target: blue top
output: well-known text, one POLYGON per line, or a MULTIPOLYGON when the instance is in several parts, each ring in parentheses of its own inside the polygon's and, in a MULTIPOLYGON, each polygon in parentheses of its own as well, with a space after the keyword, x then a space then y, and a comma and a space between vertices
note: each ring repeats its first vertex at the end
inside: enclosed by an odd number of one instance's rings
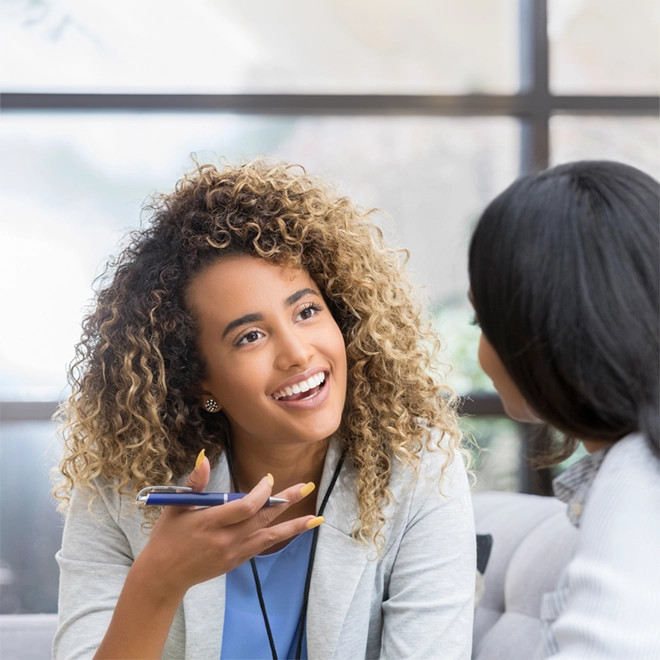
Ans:
MULTIPOLYGON (((267 614, 277 652, 278 659, 295 659, 299 629, 298 625, 304 596, 304 589, 313 534, 311 530, 296 537, 281 550, 274 553, 255 557, 256 564, 267 614)), ((226 575, 226 601, 221 656, 221 660, 240 660, 271 659, 272 655, 255 585, 251 564, 248 560, 226 575)), ((307 660, 306 638, 304 634, 302 647, 301 658, 307 660)))

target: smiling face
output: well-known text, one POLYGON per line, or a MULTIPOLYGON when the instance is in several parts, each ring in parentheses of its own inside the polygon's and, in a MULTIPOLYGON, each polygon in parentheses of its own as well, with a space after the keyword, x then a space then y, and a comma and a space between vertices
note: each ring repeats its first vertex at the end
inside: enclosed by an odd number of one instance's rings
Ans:
POLYGON ((278 266, 253 256, 230 256, 213 263, 194 278, 188 290, 187 301, 199 327, 198 344, 206 366, 206 376, 201 387, 216 399, 230 422, 234 443, 261 444, 265 443, 298 444, 326 440, 340 425, 346 394, 347 365, 344 339, 317 286, 306 271, 278 266))

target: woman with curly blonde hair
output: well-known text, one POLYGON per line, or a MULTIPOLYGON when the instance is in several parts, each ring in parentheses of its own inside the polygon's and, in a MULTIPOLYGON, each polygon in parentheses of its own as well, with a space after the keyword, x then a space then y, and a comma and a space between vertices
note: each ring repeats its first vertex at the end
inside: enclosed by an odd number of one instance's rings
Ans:
POLYGON ((453 401, 433 373, 437 342, 415 303, 397 253, 385 247, 380 232, 362 211, 299 168, 261 160, 237 167, 199 166, 151 206, 151 223, 133 235, 86 320, 70 374, 73 392, 62 410, 65 451, 57 493, 66 507, 66 525, 58 560, 61 571, 56 658, 279 658, 469 657, 474 589, 475 549, 471 504, 453 401), (236 492, 244 495, 221 506, 205 506, 209 492, 236 492), (156 485, 178 487, 175 493, 139 492, 156 485))

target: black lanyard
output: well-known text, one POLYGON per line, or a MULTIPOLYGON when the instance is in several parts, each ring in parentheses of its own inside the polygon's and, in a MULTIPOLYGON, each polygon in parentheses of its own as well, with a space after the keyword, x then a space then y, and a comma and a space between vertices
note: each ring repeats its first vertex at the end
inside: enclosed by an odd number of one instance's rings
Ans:
MULTIPOLYGON (((306 621, 306 612, 308 603, 310 586, 319 530, 318 525, 313 531, 313 535, 305 581, 303 598, 298 627, 299 631, 296 649, 296 659, 300 659, 302 651, 302 645, 306 621)), ((250 562, 260 606, 271 650, 273 660, 278 660, 277 653, 267 613, 255 560, 251 557, 250 562)), ((317 514, 317 516, 321 516, 337 480, 344 460, 344 454, 342 454, 338 462, 317 514)), ((238 484, 235 474, 230 450, 227 447, 227 462, 234 489, 238 492, 238 484)))

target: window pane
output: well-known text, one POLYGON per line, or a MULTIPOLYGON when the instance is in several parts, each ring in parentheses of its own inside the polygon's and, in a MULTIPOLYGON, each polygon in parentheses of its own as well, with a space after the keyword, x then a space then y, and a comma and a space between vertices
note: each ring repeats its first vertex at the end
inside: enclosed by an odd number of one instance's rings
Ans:
POLYGON ((321 3, 304 0, 201 0, 190 4, 176 0, 118 0, 104 3, 81 0, 54 0, 50 2, 15 2, 0 8, 0 56, 3 62, 2 87, 8 91, 141 91, 215 93, 257 92, 294 93, 461 93, 477 91, 512 92, 518 88, 518 0, 408 0, 327 0, 321 3))
POLYGON ((428 288, 427 297, 434 305, 464 299, 467 291, 466 255, 470 224, 486 202, 516 176, 519 141, 518 125, 513 119, 401 117, 317 118, 184 114, 109 114, 3 113, 0 125, 0 196, 3 206, 0 252, 0 304, 10 312, 3 315, 0 349, 0 399, 58 399, 64 388, 65 365, 73 355, 73 344, 78 338, 82 309, 92 296, 91 282, 126 231, 138 223, 141 205, 152 192, 169 190, 191 164, 190 154, 195 151, 200 161, 217 161, 220 155, 233 162, 263 153, 303 165, 311 172, 327 178, 361 206, 384 209, 378 218, 390 242, 410 249, 415 282, 428 288))
POLYGON ((495 490, 502 491, 521 491, 523 472, 528 467, 524 455, 520 433, 515 422, 505 417, 498 418, 492 417, 470 418, 463 417, 460 424, 465 435, 474 437, 478 443, 478 449, 473 448, 472 453, 476 478, 472 488, 472 492, 495 490))
POLYGON ((660 155, 658 151, 658 145, 660 141, 660 120, 654 117, 619 117, 569 116, 559 115, 551 118, 550 127, 552 164, 581 159, 605 159, 618 160, 640 168, 660 180, 660 155))
POLYGON ((58 571, 54 555, 60 546, 63 521, 50 494, 51 486, 49 471, 57 462, 57 452, 51 423, 0 423, 0 529, 0 613, 30 613, 57 612, 58 571), (24 495, 29 488, 29 497, 24 495))
MULTIPOLYGON (((445 346, 445 360, 451 368, 445 380, 459 396, 477 392, 496 395, 491 379, 483 372, 478 362, 477 355, 481 329, 473 323, 475 314, 473 309, 467 298, 467 288, 450 299, 446 300, 434 307, 434 325, 445 346)), ((464 256, 467 268, 467 251, 461 251, 461 256, 464 256)))
POLYGON ((660 60, 657 55, 660 42, 660 4, 655 0, 548 0, 548 33, 550 44, 550 58, 551 90, 557 94, 607 94, 658 95, 660 84, 660 60))

